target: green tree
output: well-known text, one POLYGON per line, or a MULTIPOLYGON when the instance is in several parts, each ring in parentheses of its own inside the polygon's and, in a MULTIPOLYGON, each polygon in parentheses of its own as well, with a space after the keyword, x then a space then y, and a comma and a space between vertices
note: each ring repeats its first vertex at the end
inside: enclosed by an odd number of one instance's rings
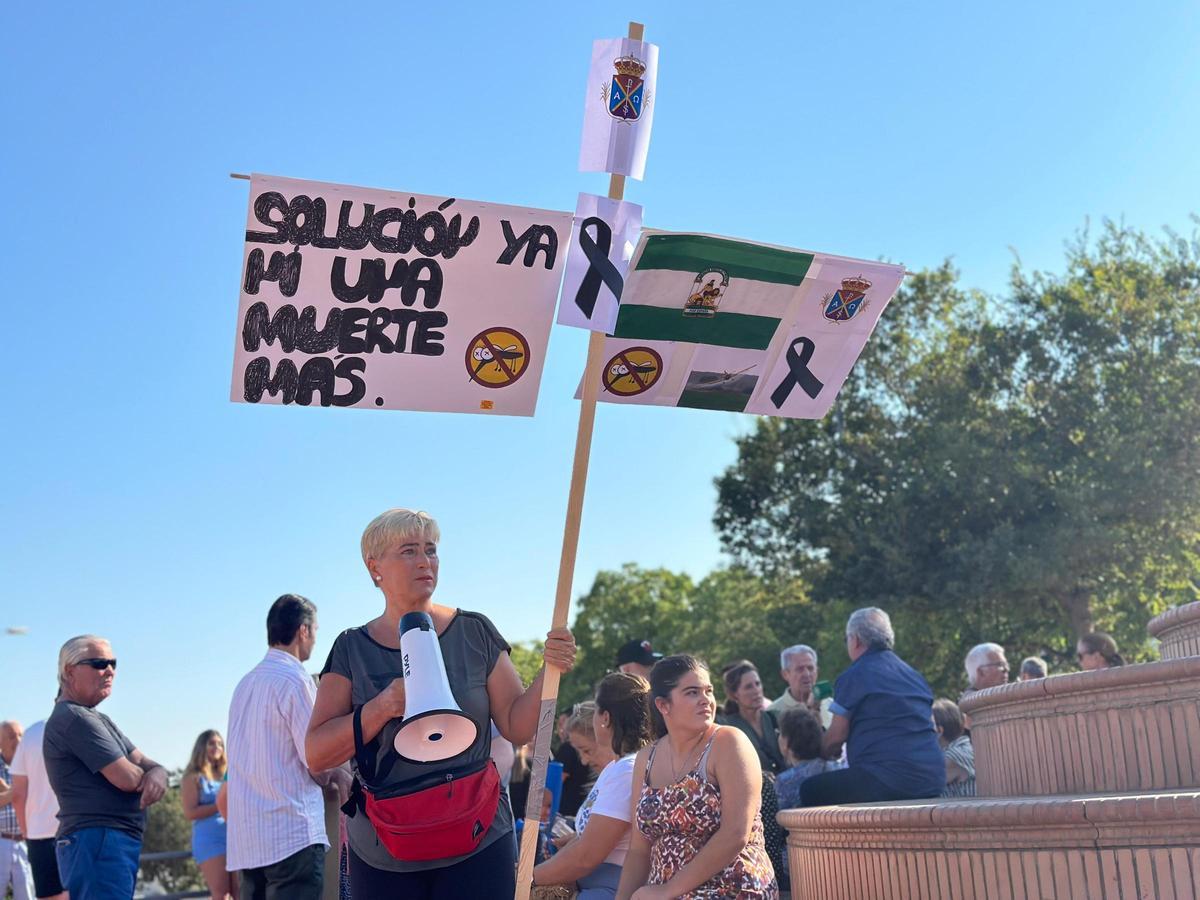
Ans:
POLYGON ((1016 655, 1035 651, 1065 664, 1076 636, 1098 625, 1114 632, 1135 658, 1145 653, 1146 619, 1169 604, 1195 598, 1200 501, 1200 246, 1175 239, 1156 242, 1110 224, 1096 243, 1081 240, 1071 247, 1064 276, 1013 274, 1011 296, 995 301, 961 290, 950 266, 911 278, 890 307, 830 415, 818 422, 760 419, 754 432, 739 440, 738 461, 719 478, 715 523, 741 563, 766 576, 801 575, 811 582, 813 601, 843 614, 855 606, 880 605, 894 614, 901 653, 925 672, 941 693, 962 687, 962 655, 973 642, 996 639, 1016 655))
POLYGON ((537 675, 543 664, 542 654, 544 646, 543 642, 532 641, 513 643, 510 655, 524 686, 528 686, 537 675))
MULTIPOLYGON (((191 824, 183 813, 179 784, 181 772, 171 772, 170 786, 162 798, 148 809, 142 852, 147 853, 175 851, 191 851, 191 824)), ((203 878, 196 863, 189 857, 185 859, 148 862, 142 864, 140 873, 142 885, 152 880, 170 893, 205 888, 203 878)))
POLYGON ((688 614, 676 645, 679 649, 697 656, 709 664, 718 696, 723 695, 719 672, 723 666, 737 659, 749 659, 758 667, 767 695, 779 696, 785 686, 780 675, 779 653, 782 648, 800 642, 807 642, 816 633, 813 628, 818 619, 799 581, 769 583, 744 567, 735 566, 715 570, 703 579, 689 598, 688 614))
POLYGON ((743 566, 717 569, 696 584, 686 575, 659 569, 647 570, 628 563, 619 571, 600 571, 591 590, 580 599, 573 629, 580 648, 578 667, 564 679, 560 707, 591 696, 598 681, 614 668, 617 648, 635 637, 649 640, 664 653, 691 653, 709 664, 721 695, 719 672, 724 663, 747 657, 759 667, 767 692, 777 694, 783 690, 778 661, 779 649, 794 643, 815 641, 824 611, 812 604, 798 579, 780 580, 769 583, 743 566))
POLYGON ((674 653, 678 648, 678 636, 682 633, 689 597, 694 587, 691 577, 661 569, 642 569, 629 562, 618 571, 602 571, 598 573, 590 590, 577 603, 577 611, 572 628, 578 648, 577 666, 564 678, 560 690, 560 709, 591 696, 596 683, 607 673, 615 670, 616 653, 621 645, 635 638, 651 641, 656 649, 674 653))

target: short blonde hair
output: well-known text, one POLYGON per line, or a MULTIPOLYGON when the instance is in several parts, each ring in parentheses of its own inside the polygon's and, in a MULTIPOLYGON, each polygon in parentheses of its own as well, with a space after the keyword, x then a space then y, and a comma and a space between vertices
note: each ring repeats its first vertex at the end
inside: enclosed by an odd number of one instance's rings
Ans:
POLYGON ((91 634, 86 634, 71 638, 61 647, 58 662, 58 680, 60 688, 64 685, 68 667, 84 659, 89 658, 89 647, 94 644, 107 644, 111 649, 111 643, 105 638, 91 634))
POLYGON ((437 544, 440 540, 440 531, 436 522, 428 513, 404 508, 393 508, 384 512, 371 521, 365 529, 361 539, 361 550, 364 563, 380 557, 396 544, 415 538, 423 538, 437 544))

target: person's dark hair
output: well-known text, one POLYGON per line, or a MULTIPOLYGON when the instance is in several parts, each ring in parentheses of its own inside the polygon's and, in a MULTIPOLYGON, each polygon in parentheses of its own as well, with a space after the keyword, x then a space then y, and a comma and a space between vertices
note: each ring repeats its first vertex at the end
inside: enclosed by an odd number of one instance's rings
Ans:
POLYGON ((1093 632, 1080 637, 1079 642, 1089 653, 1099 653, 1105 661, 1108 667, 1116 667, 1124 665, 1124 658, 1119 654, 1117 644, 1110 634, 1099 632, 1093 632))
POLYGON ((956 703, 946 698, 938 698, 932 705, 932 713, 934 721, 942 733, 942 738, 947 744, 951 743, 963 734, 965 730, 965 725, 963 715, 956 703))
POLYGON ((619 757, 636 752, 651 743, 650 684, 638 675, 618 672, 607 675, 596 687, 595 704, 597 709, 608 714, 612 735, 612 750, 619 757))
POLYGON ((268 645, 273 646, 285 646, 292 643, 301 625, 311 625, 315 622, 316 605, 306 598, 295 594, 283 594, 272 604, 267 617, 267 627, 268 645))
POLYGON ((665 722, 654 701, 661 698, 667 701, 672 690, 676 688, 684 676, 691 672, 708 672, 707 666, 701 661, 689 655, 680 654, 666 657, 655 664, 650 675, 650 710, 654 738, 659 738, 668 734, 665 722))
POLYGON ((780 721, 779 730, 791 754, 798 760, 810 760, 821 757, 821 750, 823 731, 821 723, 815 714, 807 708, 799 707, 787 710, 780 721))
POLYGON ((738 705, 734 695, 737 691, 743 677, 750 672, 758 673, 756 666, 750 660, 740 659, 727 664, 721 671, 726 699, 722 710, 728 715, 736 714, 738 710, 738 705))

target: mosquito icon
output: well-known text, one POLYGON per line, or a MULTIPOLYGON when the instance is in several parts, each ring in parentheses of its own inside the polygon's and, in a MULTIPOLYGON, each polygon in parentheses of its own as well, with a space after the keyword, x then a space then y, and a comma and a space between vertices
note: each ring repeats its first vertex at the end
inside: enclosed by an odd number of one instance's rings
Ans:
POLYGON ((508 364, 510 368, 515 369, 517 361, 523 359, 524 354, 515 343, 501 348, 493 348, 489 345, 477 347, 472 351, 472 357, 477 361, 472 373, 472 379, 480 373, 482 369, 490 363, 495 364, 497 374, 503 373, 502 361, 508 364))
POLYGON ((610 367, 609 372, 610 379, 605 384, 606 391, 622 380, 628 378, 637 386, 642 386, 639 380, 639 376, 650 377, 657 371, 657 366, 652 363, 639 364, 615 363, 610 367))

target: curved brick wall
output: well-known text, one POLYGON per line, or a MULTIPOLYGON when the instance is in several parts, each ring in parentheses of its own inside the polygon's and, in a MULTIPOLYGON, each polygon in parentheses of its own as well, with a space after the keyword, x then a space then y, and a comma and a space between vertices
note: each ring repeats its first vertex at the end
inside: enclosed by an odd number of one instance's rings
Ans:
POLYGON ((793 884, 792 900, 901 900, 1023 898, 1057 898, 1061 900, 1133 900, 1137 898, 1192 900, 1200 895, 1200 791, 1116 797, 1057 797, 923 801, 781 811, 777 820, 789 831, 788 852, 793 884))
POLYGON ((1200 788, 1200 658, 1196 657, 1057 676, 1028 682, 1018 682, 982 691, 963 700, 961 707, 970 717, 977 772, 977 794, 982 797, 1009 797, 1200 788))
POLYGON ((1159 653, 1162 659, 1170 660, 1193 656, 1200 656, 1200 602, 1194 602, 1167 611, 1151 620, 1148 626, 1148 633, 1160 641, 1159 653))

